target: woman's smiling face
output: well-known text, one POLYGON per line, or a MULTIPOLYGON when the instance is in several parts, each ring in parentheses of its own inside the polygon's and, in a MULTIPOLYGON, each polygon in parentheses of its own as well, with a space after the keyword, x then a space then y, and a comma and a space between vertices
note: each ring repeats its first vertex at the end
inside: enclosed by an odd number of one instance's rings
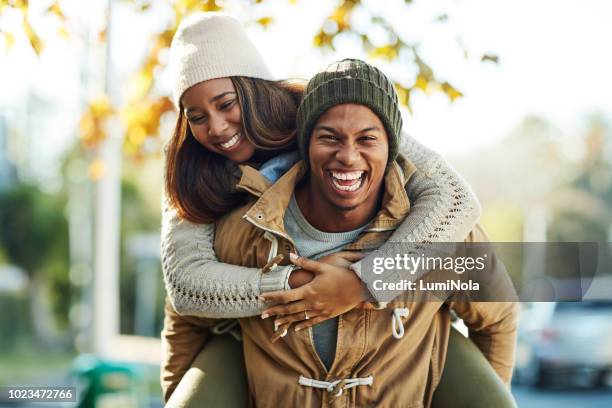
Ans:
POLYGON ((230 78, 220 78, 205 81, 197 84, 188 89, 183 95, 181 100, 185 115, 188 121, 190 129, 197 141, 208 150, 224 156, 230 160, 239 163, 247 161, 254 155, 255 148, 251 141, 245 137, 241 119, 241 110, 236 91, 230 78))

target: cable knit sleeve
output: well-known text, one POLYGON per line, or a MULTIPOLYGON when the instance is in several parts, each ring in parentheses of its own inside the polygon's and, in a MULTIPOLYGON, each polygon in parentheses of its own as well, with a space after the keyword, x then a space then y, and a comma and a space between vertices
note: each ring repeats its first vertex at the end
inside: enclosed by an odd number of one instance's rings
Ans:
POLYGON ((290 289, 287 282, 291 267, 282 267, 263 274, 260 269, 244 267, 218 262, 213 249, 214 225, 196 224, 180 218, 164 199, 162 217, 161 248, 162 266, 167 293, 174 308, 179 314, 212 318, 237 318, 258 315, 264 308, 264 304, 258 300, 258 295, 264 292, 290 289))
POLYGON ((411 201, 411 206, 409 215, 390 238, 389 242, 462 242, 475 226, 481 214, 481 208, 477 198, 467 183, 450 165, 442 156, 424 146, 405 133, 399 150, 417 167, 417 171, 407 185, 407 191, 411 201))
MULTIPOLYGON (((419 143, 415 139, 404 133, 399 151, 416 166, 417 170, 407 184, 407 190, 411 203, 410 211, 408 215, 383 246, 379 248, 380 253, 392 255, 397 249, 388 243, 409 242, 462 242, 476 224, 481 214, 481 208, 477 198, 467 183, 440 155, 419 143)), ((361 277, 361 262, 357 262, 350 267, 361 277)))

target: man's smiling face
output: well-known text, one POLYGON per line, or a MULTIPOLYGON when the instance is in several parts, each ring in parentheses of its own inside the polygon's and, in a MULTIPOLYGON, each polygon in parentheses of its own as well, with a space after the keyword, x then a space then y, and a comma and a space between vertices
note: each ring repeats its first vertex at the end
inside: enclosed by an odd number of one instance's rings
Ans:
POLYGON ((328 109, 318 120, 313 128, 309 146, 310 182, 310 190, 313 195, 312 199, 316 201, 321 198, 321 204, 343 212, 357 210, 357 213, 371 214, 376 207, 384 176, 388 158, 388 137, 382 121, 371 109, 363 105, 353 104, 341 104, 328 109))

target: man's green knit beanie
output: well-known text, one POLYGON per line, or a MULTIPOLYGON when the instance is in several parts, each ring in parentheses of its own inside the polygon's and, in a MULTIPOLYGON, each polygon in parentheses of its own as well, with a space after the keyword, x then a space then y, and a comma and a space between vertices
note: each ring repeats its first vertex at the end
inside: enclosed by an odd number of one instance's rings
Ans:
POLYGON ((303 99, 297 113, 298 145, 301 156, 308 164, 308 157, 309 143, 313 127, 321 115, 330 108, 337 105, 348 103, 362 104, 368 107, 378 115, 385 127, 388 136, 389 150, 388 164, 393 162, 397 157, 402 125, 402 120, 398 103, 398 98, 392 83, 379 69, 360 60, 352 59, 346 59, 333 63, 318 73, 308 82, 303 99))

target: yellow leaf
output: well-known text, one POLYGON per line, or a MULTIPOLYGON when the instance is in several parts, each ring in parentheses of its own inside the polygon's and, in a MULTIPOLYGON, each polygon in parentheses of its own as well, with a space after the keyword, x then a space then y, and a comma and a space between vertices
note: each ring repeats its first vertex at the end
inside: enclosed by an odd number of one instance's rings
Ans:
POLYGON ((207 0, 202 6, 202 10, 205 11, 218 11, 222 9, 223 8, 217 5, 215 0, 207 0))
POLYGON ((87 148, 95 148, 100 142, 106 138, 105 123, 107 118, 114 113, 110 100, 106 96, 102 96, 90 102, 87 108, 80 119, 79 125, 80 137, 84 146, 87 148))
POLYGON ((420 90, 427 91, 429 83, 428 79, 423 75, 419 74, 416 79, 415 83, 412 88, 422 89, 420 90))
POLYGON ((15 44, 15 38, 13 34, 9 32, 5 31, 3 32, 4 36, 5 43, 7 50, 11 50, 15 44))
POLYGON ((50 12, 54 14, 59 18, 62 20, 66 20, 66 18, 59 5, 58 1, 54 1, 51 5, 51 6, 48 7, 47 12, 50 12))
POLYGON ((90 105, 90 110, 95 117, 100 118, 105 118, 109 116, 113 113, 113 109, 109 99, 107 96, 100 96, 92 101, 90 105))
POLYGON ((335 22, 336 22, 338 28, 338 32, 344 31, 350 28, 348 21, 352 10, 352 6, 347 5, 347 3, 343 3, 340 7, 336 8, 329 18, 335 22))
POLYGON ((58 28, 58 35, 64 39, 68 39, 69 38, 69 34, 65 27, 63 26, 62 26, 58 28))
POLYGON ((452 103, 453 102, 457 99, 457 98, 465 96, 463 94, 447 82, 444 82, 441 86, 442 91, 448 96, 452 103))
POLYGON ((273 18, 271 17, 264 17, 257 20, 257 22, 265 28, 266 28, 273 22, 273 18))
POLYGON ((169 97, 162 97, 155 100, 152 100, 147 97, 143 97, 139 99, 131 101, 121 112, 121 118, 126 128, 124 149, 131 155, 141 153, 145 147, 145 142, 148 138, 157 137, 159 133, 160 119, 164 113, 173 110, 173 104, 169 97))
POLYGON ((138 98, 148 93, 153 85, 153 75, 151 67, 146 68, 141 70, 130 80, 130 88, 131 98, 138 98))
POLYGON ((415 63, 417 64, 419 71, 419 76, 422 76, 426 81, 427 82, 431 82, 434 78, 433 71, 430 66, 425 63, 415 51, 415 63))
POLYGON ((104 161, 98 158, 91 161, 88 170, 89 177, 94 181, 97 181, 103 178, 106 172, 106 167, 104 161))
POLYGON ((142 126, 134 126, 133 128, 129 130, 128 137, 133 145, 138 146, 142 144, 146 138, 147 137, 147 133, 144 127, 142 126))
POLYGON ((412 108, 410 102, 410 97, 411 89, 407 88, 396 82, 394 84, 398 97, 399 103, 407 107, 411 114, 412 112, 412 108))
POLYGON ((43 44, 39 36, 35 32, 27 19, 24 14, 24 17, 22 23, 23 28, 26 35, 32 47, 37 55, 41 53, 43 48, 43 44))
POLYGON ((98 40, 101 44, 102 43, 106 42, 107 32, 106 28, 99 31, 98 36, 98 40))
POLYGON ((323 48, 327 47, 333 49, 333 38, 331 35, 327 34, 323 31, 320 31, 314 38, 314 45, 317 47, 323 48))
POLYGON ((7 0, 4 0, 0 1, 0 10, 5 7, 7 6, 21 9, 22 12, 27 12, 28 6, 28 1, 26 0, 13 0, 11 1, 7 0))
POLYGON ((202 1, 196 0, 181 0, 176 4, 184 11, 193 11, 196 7, 201 6, 202 1))
POLYGON ((370 53, 371 58, 381 58, 390 61, 398 57, 399 51, 398 46, 395 44, 393 45, 388 45, 381 47, 375 47, 370 53))
POLYGON ((158 43, 159 41, 161 47, 166 48, 170 47, 171 43, 172 40, 175 33, 175 30, 166 30, 158 36, 158 43))

